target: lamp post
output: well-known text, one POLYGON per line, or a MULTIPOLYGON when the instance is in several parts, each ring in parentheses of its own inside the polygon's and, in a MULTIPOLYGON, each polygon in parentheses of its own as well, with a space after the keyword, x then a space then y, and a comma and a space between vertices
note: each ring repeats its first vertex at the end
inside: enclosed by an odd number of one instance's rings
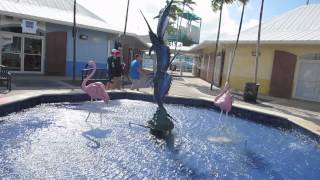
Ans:
POLYGON ((77 5, 76 0, 74 0, 74 7, 73 22, 73 72, 72 76, 73 74, 72 80, 75 81, 76 67, 76 36, 77 38, 76 33, 76 3, 77 5))

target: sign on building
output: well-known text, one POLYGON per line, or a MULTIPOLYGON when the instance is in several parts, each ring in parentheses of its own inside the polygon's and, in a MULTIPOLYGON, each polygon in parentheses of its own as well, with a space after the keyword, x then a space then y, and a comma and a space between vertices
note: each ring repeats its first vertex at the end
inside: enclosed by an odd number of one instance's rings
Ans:
POLYGON ((23 19, 22 22, 22 33, 25 33, 36 34, 37 30, 38 26, 37 28, 37 23, 36 21, 28 20, 23 19))
POLYGON ((0 47, 10 44, 14 43, 13 42, 13 36, 8 34, 0 34, 0 47))

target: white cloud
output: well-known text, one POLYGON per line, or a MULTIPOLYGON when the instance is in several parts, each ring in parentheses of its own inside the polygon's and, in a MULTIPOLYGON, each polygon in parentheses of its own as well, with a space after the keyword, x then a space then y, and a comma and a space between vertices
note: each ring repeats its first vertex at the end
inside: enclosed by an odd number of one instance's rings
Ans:
MULTIPOLYGON (((140 8, 147 18, 150 24, 155 31, 158 20, 152 18, 157 15, 161 8, 165 6, 166 0, 131 0, 130 3, 129 14, 127 28, 128 31, 143 35, 148 33, 147 27, 139 11, 140 8)), ((119 27, 121 30, 124 28, 124 24, 126 11, 127 0, 82 0, 78 0, 78 2, 99 16, 113 26, 119 27)), ((194 13, 202 18, 201 41, 207 39, 215 39, 217 33, 219 13, 214 13, 211 9, 210 0, 196 0, 197 5, 194 8, 194 13)), ((232 6, 225 6, 223 13, 221 33, 223 35, 231 35, 236 34, 238 27, 238 19, 234 19, 231 17, 231 13, 236 14, 241 14, 236 8, 231 8, 239 5, 234 5, 232 6), (231 9, 235 9, 236 10, 231 12, 231 9)), ((256 24, 256 20, 252 19, 245 23, 244 27, 248 28, 256 24)))
MULTIPOLYGON (((143 19, 140 13, 139 9, 144 13, 152 27, 155 29, 156 27, 156 20, 153 20, 153 18, 165 4, 165 1, 136 0, 131 0, 130 2, 127 29, 130 32, 134 32, 138 34, 147 34, 148 32, 146 24, 143 19)), ((127 4, 127 0, 89 0, 78 0, 79 3, 93 12, 103 19, 107 21, 111 25, 117 27, 122 30, 124 29, 126 10, 127 4)))
MULTIPOLYGON (((198 6, 195 9, 195 13, 199 15, 199 16, 203 18, 203 23, 201 33, 201 42, 202 40, 211 39, 216 39, 217 32, 219 20, 219 12, 213 12, 210 5, 210 1, 208 0, 203 0, 201 1, 197 1, 198 6)), ((232 35, 236 34, 237 33, 238 25, 238 20, 232 19, 230 12, 233 6, 227 6, 224 7, 222 14, 221 35, 221 36, 232 35)), ((239 13, 237 12, 232 12, 235 13, 239 13)))
POLYGON ((243 25, 243 30, 245 30, 253 27, 258 25, 259 24, 259 20, 257 19, 251 19, 243 25))

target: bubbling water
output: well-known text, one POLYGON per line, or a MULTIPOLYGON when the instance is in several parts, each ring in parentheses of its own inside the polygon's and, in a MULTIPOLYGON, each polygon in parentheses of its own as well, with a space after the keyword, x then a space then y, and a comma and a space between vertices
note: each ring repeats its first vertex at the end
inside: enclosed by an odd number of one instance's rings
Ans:
POLYGON ((144 178, 197 179, 317 179, 320 175, 319 163, 320 159, 319 144, 296 132, 285 131, 264 126, 222 114, 219 121, 220 113, 209 109, 195 108, 173 105, 166 105, 167 112, 175 119, 175 127, 173 134, 167 142, 158 140, 152 137, 147 129, 139 126, 129 125, 129 123, 144 124, 151 119, 157 107, 154 103, 140 101, 124 100, 116 100, 106 104, 99 102, 43 104, 27 110, 0 118, 0 121, 5 120, 0 126, 0 179, 25 179, 50 178, 65 179, 69 178, 80 179, 92 178, 101 179, 139 179, 144 178))

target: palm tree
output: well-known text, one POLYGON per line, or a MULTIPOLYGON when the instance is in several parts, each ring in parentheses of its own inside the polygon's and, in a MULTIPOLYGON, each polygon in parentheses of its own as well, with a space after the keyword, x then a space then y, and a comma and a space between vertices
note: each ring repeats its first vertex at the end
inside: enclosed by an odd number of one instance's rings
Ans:
MULTIPOLYGON (((182 1, 177 1, 178 4, 182 4, 183 5, 182 10, 180 13, 184 13, 184 12, 186 5, 189 9, 193 10, 193 7, 192 6, 196 4, 193 0, 180 0, 182 1)), ((178 40, 180 39, 181 41, 181 31, 180 33, 182 20, 184 18, 180 17, 180 22, 179 20, 179 16, 177 16, 177 27, 176 36, 175 51, 176 49, 178 40), (178 37, 179 34, 179 39, 178 37)))
POLYGON ((235 57, 236 50, 238 46, 240 34, 241 32, 243 20, 244 15, 245 7, 249 0, 238 0, 240 1, 242 5, 242 9, 240 21, 239 26, 236 42, 233 50, 232 53, 230 67, 229 65, 228 72, 226 82, 229 82, 231 72, 233 64, 235 57))
POLYGON ((123 32, 124 36, 126 36, 126 31, 128 18, 128 14, 130 2, 130 0, 128 0, 127 3, 126 17, 125 20, 124 33, 123 32))
POLYGON ((74 5, 73 14, 73 69, 72 80, 75 81, 76 71, 76 36, 77 38, 76 34, 77 32, 76 19, 76 14, 77 8, 76 10, 77 2, 78 1, 74 0, 74 4, 72 5, 74 5))
POLYGON ((260 44, 261 30, 262 18, 263 12, 264 0, 261 0, 261 5, 259 22, 258 31, 258 35, 256 47, 256 51, 255 55, 256 57, 255 64, 254 83, 246 83, 245 87, 244 96, 244 100, 248 102, 256 102, 257 97, 259 88, 259 86, 257 77, 258 73, 259 59, 261 54, 260 51, 260 44))
MULTIPOLYGON (((182 12, 182 9, 178 6, 180 5, 180 1, 174 1, 171 7, 169 17, 170 17, 172 21, 170 21, 168 26, 167 33, 170 34, 171 34, 177 31, 178 23, 179 23, 177 19, 178 19, 178 14, 182 12), (176 22, 176 26, 174 25, 176 22)), ((166 2, 169 3, 169 1, 166 2)))
MULTIPOLYGON (((181 25, 183 17, 183 15, 186 5, 189 9, 193 10, 192 4, 193 5, 197 4, 192 0, 180 0, 182 1, 178 1, 175 3, 181 4, 183 5, 182 10, 180 13, 182 14, 180 18, 180 22, 179 20, 179 16, 177 16, 177 20, 176 37, 174 53, 176 54, 177 48, 177 44, 179 39, 181 42, 181 25)), ((180 58, 180 76, 182 76, 182 62, 180 58)))
POLYGON ((256 49, 256 58, 255 73, 255 82, 257 85, 257 81, 258 67, 259 63, 260 51, 260 45, 261 29, 262 20, 263 10, 264 4, 264 0, 261 0, 261 5, 260 14, 259 21, 258 36, 257 44, 256 49))
MULTIPOLYGON (((218 48, 220 36, 221 25, 222 15, 223 5, 226 4, 232 3, 235 0, 211 0, 211 6, 213 11, 215 12, 219 11, 220 12, 219 17, 218 33, 217 34, 216 44, 214 54, 213 61, 215 64, 218 48)), ((212 76, 212 80, 210 90, 212 90, 213 84, 213 80, 214 80, 212 76)))

